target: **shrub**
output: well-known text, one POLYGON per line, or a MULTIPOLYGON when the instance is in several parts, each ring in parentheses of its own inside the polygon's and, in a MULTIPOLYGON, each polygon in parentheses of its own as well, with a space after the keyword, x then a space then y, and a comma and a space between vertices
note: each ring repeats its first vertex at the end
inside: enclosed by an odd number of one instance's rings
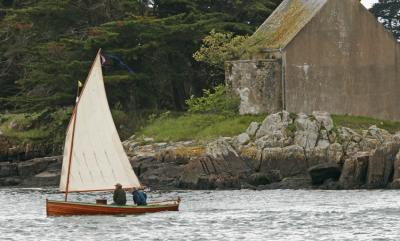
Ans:
POLYGON ((228 91, 224 85, 220 85, 215 87, 213 91, 211 90, 203 90, 203 97, 195 97, 193 96, 189 99, 185 101, 188 106, 188 111, 191 113, 206 113, 217 114, 232 115, 237 113, 239 104, 239 98, 235 97, 228 91))

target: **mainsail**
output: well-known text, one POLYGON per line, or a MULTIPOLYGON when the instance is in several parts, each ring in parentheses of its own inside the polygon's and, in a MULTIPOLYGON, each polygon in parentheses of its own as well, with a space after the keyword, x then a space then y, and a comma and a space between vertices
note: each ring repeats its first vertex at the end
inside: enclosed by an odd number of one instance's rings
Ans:
POLYGON ((140 183, 131 166, 123 148, 118 134, 108 105, 103 79, 99 52, 97 55, 82 92, 76 104, 75 109, 68 128, 65 142, 61 177, 59 189, 64 192, 76 192, 110 190, 114 188, 115 183, 121 183, 124 188, 140 187, 140 183))

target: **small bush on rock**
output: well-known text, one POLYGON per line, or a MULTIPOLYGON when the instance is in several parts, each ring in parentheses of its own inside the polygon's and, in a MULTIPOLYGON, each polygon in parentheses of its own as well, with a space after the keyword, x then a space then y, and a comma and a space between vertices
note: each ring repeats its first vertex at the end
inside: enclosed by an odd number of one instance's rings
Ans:
POLYGON ((225 89, 227 88, 223 85, 219 85, 214 88, 214 90, 204 90, 203 97, 195 97, 193 96, 189 99, 185 101, 188 106, 188 111, 192 113, 206 113, 217 114, 232 115, 238 113, 239 98, 235 97, 229 92, 225 89))

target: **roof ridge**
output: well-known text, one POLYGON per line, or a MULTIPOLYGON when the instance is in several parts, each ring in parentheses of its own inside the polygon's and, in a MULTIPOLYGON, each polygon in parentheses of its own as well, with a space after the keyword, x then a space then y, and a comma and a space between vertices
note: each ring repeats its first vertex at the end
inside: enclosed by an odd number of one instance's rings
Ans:
POLYGON ((329 0, 284 0, 278 7, 256 31, 249 39, 251 46, 258 46, 263 48, 276 49, 284 48, 317 14, 329 0))

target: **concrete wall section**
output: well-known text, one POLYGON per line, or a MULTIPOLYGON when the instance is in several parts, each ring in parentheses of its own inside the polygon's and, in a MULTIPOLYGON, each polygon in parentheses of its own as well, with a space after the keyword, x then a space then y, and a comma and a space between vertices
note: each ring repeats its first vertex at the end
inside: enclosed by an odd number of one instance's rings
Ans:
POLYGON ((227 62, 225 67, 226 71, 225 76, 226 80, 225 80, 228 87, 239 95, 241 100, 240 107, 240 114, 273 113, 282 109, 282 105, 281 66, 280 60, 274 60, 243 60, 227 62))
MULTIPOLYGON (((286 91, 286 105, 289 112, 311 112, 315 110, 321 110, 333 113, 371 116, 388 119, 400 119, 400 48, 391 33, 387 32, 382 25, 377 22, 374 16, 367 11, 357 0, 330 0, 320 11, 289 44, 285 49, 286 55, 285 79, 286 91)), ((245 70, 241 73, 252 73, 245 70)))

